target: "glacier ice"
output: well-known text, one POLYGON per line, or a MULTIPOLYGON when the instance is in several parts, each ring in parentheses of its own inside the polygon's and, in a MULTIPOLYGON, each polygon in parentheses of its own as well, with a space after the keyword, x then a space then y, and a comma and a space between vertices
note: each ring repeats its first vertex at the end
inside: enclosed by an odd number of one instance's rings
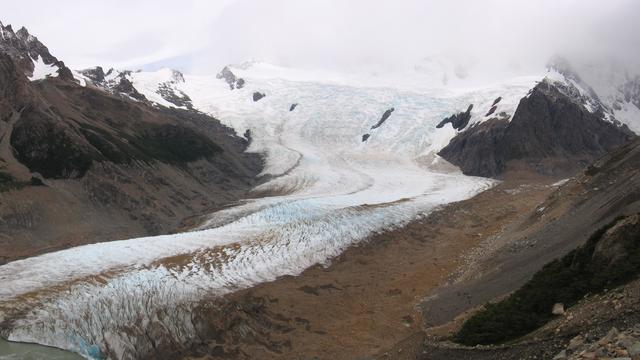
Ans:
MULTIPOLYGON (((285 275, 296 275, 314 264, 325 264, 350 246, 365 240, 374 233, 402 225, 446 203, 465 199, 492 185, 492 180, 464 176, 455 169, 443 167, 437 153, 457 132, 449 126, 441 129, 434 127, 441 119, 474 104, 471 123, 481 121, 497 96, 502 98, 498 110, 512 114, 517 104, 540 77, 515 78, 508 82, 472 89, 387 87, 375 85, 359 86, 352 81, 322 80, 312 74, 279 72, 270 67, 250 66, 233 70, 248 82, 243 88, 230 91, 228 85, 214 76, 184 76, 185 82, 175 82, 171 85, 190 97, 195 108, 215 116, 241 134, 250 128, 253 140, 249 151, 266 153, 266 165, 263 173, 271 179, 254 190, 256 194, 269 195, 245 200, 234 206, 209 215, 198 228, 186 233, 124 240, 82 246, 0 265, 0 322, 7 324, 1 331, 11 340, 38 343, 68 349, 92 358, 108 352, 118 357, 130 350, 135 341, 122 331, 158 321, 171 328, 176 341, 186 341, 195 332, 188 320, 189 305, 206 296, 221 295, 285 275), (370 130, 385 110, 394 107, 393 116, 376 129, 370 130), (256 90, 270 95, 254 103, 251 95, 256 90), (171 313, 161 320, 155 315, 158 308, 171 313), (300 103, 294 112, 289 111, 291 103, 300 103), (371 135, 367 142, 360 141, 365 132, 371 135)), ((168 106, 157 92, 158 84, 169 82, 170 71, 132 73, 128 75, 137 89, 153 102, 168 106)))

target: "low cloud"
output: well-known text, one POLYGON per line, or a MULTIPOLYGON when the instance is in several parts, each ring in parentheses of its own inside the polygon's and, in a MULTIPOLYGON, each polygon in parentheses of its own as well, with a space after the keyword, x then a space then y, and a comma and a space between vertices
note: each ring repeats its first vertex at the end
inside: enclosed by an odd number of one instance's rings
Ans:
POLYGON ((351 71, 370 68, 385 71, 409 69, 426 57, 437 57, 474 69, 486 71, 508 70, 522 72, 540 68, 553 53, 570 54, 581 58, 613 56, 638 69, 640 54, 640 2, 631 0, 553 0, 525 1, 501 0, 463 0, 441 1, 415 0, 378 1, 364 0, 249 0, 207 1, 111 1, 108 6, 86 1, 66 1, 62 3, 28 0, 3 8, 3 21, 26 26, 49 46, 55 54, 75 67, 84 67, 96 64, 152 68, 167 65, 197 72, 216 72, 222 64, 240 62, 252 58, 287 66, 351 71))

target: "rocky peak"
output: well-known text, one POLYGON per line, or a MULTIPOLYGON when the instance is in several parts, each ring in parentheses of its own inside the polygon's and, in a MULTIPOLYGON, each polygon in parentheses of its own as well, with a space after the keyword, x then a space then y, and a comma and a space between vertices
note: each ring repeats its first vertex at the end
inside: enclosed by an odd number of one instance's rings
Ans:
MULTIPOLYGON (((471 117, 471 112, 473 108, 473 104, 470 104, 465 112, 461 112, 452 115, 444 119, 438 124, 437 123, 436 128, 441 128, 448 123, 451 123, 453 128, 457 130, 463 130, 468 124, 471 117)), ((494 106, 500 101, 496 99, 494 102, 494 106)))
POLYGON ((6 53, 17 62, 27 76, 32 76, 35 69, 35 61, 40 61, 46 65, 58 68, 57 72, 59 77, 66 80, 74 80, 73 76, 70 70, 60 61, 50 53, 47 47, 38 40, 35 36, 31 35, 25 27, 21 27, 16 33, 10 25, 4 25, 0 22, 0 52, 6 53))
POLYGON ((550 75, 545 78, 542 82, 551 83, 557 89, 565 95, 578 103, 583 105, 591 112, 608 121, 615 122, 614 113, 611 107, 603 101, 593 87, 583 80, 576 69, 566 58, 556 55, 547 63, 547 69, 550 75))
POLYGON ((127 70, 119 71, 111 68, 105 73, 103 68, 99 66, 78 71, 94 86, 99 88, 106 92, 126 98, 138 101, 147 101, 146 97, 136 89, 130 79, 131 71, 127 70))
POLYGON ((216 75, 216 78, 224 80, 229 86, 231 90, 237 89, 241 89, 245 84, 245 79, 239 78, 232 72, 228 66, 225 66, 221 71, 221 72, 216 75))
POLYGON ((586 104, 567 94, 567 88, 559 88, 560 82, 542 81, 529 94, 521 100, 511 121, 497 119, 487 120, 460 133, 444 148, 439 152, 440 156, 457 166, 467 175, 497 177, 507 170, 509 164, 522 167, 545 175, 558 176, 572 175, 581 168, 635 136, 626 126, 604 120, 601 113, 591 111, 586 104))
POLYGON ((177 70, 172 69, 172 81, 178 83, 184 83, 185 81, 183 73, 177 70))
MULTIPOLYGON (((94 83, 102 83, 105 81, 105 77, 106 75, 102 67, 98 66, 96 66, 96 67, 78 71, 83 75, 88 78, 94 83)), ((109 73, 110 73, 114 70, 110 68, 109 73)))
POLYGON ((552 56, 548 62, 546 66, 548 71, 555 71, 561 74, 566 78, 573 81, 582 82, 580 77, 566 58, 556 54, 556 55, 552 56))

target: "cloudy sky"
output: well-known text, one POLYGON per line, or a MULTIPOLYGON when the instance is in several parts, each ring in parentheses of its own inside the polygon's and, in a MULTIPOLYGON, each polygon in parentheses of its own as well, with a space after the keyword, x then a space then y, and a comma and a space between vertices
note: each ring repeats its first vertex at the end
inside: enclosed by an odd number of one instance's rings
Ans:
POLYGON ((44 42, 55 55, 75 69, 96 65, 150 69, 167 66, 190 72, 213 72, 225 64, 254 59, 287 66, 350 71, 361 67, 404 68, 428 56, 438 56, 464 63, 476 63, 524 70, 541 66, 552 53, 565 53, 614 56, 634 65, 640 58, 640 0, 441 0, 190 0, 186 1, 148 0, 114 0, 102 2, 79 0, 21 0, 4 4, 0 20, 17 28, 24 25, 44 42))

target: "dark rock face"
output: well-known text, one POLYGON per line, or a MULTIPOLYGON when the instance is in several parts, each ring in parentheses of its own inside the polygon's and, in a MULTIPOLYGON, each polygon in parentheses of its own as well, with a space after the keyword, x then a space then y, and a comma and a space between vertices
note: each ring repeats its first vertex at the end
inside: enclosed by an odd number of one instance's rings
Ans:
POLYGON ((224 80, 229 86, 231 90, 243 88, 245 84, 245 80, 241 78, 236 77, 236 75, 230 70, 228 66, 225 66, 220 73, 216 74, 216 78, 220 79, 224 79, 224 80))
POLYGON ((568 60, 560 56, 555 56, 548 62, 547 67, 556 71, 563 75, 569 81, 579 85, 583 89, 582 92, 573 84, 556 83, 556 85, 561 92, 571 97, 584 104, 589 103, 594 107, 595 107, 597 112, 606 113, 613 115, 611 110, 600 99, 596 92, 589 84, 585 83, 574 69, 568 60))
POLYGON ((362 137, 362 142, 365 142, 369 139, 370 135, 371 134, 364 134, 362 137))
POLYGON ((292 103, 289 110, 290 112, 294 110, 295 110, 295 109, 298 105, 297 103, 293 103, 293 105, 292 103))
POLYGON ((51 54, 47 48, 34 36, 30 34, 27 29, 23 27, 15 33, 10 25, 5 26, 0 22, 0 51, 7 54, 12 57, 25 72, 25 74, 32 75, 34 68, 33 61, 40 58, 47 65, 55 65, 58 69, 58 75, 61 79, 68 80, 74 80, 73 76, 70 70, 64 64, 51 54))
POLYGON ((505 161, 502 156, 501 152, 497 150, 498 145, 496 143, 501 141, 508 126, 508 121, 496 119, 491 119, 476 125, 454 137, 448 145, 439 152, 439 155, 448 161, 457 166, 467 175, 491 177, 495 176, 503 171, 505 167, 505 161))
POLYGON ((256 92, 254 92, 252 96, 254 102, 256 102, 260 100, 266 96, 264 93, 256 92))
MULTIPOLYGON (((105 73, 102 67, 98 67, 82 70, 79 72, 88 78, 93 85, 112 94, 129 99, 145 102, 147 101, 146 97, 137 90, 129 78, 132 72, 128 70, 118 72, 114 69, 110 69, 105 73), (106 78, 115 73, 117 73, 115 77, 106 78)), ((172 80, 159 85, 158 93, 166 100, 172 103, 190 103, 190 99, 186 100, 187 96, 183 94, 175 94, 171 88, 171 84, 184 80, 181 73, 174 70, 172 80)))
POLYGON ((176 84, 185 82, 184 75, 180 72, 176 70, 172 70, 172 80, 164 82, 160 84, 157 93, 161 95, 163 99, 174 105, 191 110, 193 110, 193 106, 191 98, 186 94, 182 91, 176 88, 176 84))
POLYGON ((22 73, 22 71, 16 64, 12 58, 8 55, 0 52, 0 121, 6 121, 14 112, 24 107, 27 97, 28 81, 22 73))
POLYGON ((75 134, 69 127, 49 120, 46 114, 28 108, 22 114, 12 133, 11 142, 16 158, 33 172, 39 173, 46 178, 79 178, 83 176, 97 158, 99 153, 88 146, 85 140, 75 134))
POLYGON ((376 124, 371 127, 372 130, 377 128, 381 126, 390 116, 395 110, 396 109, 392 107, 392 108, 387 109, 383 114, 381 118, 376 124))
POLYGON ((471 111, 473 108, 473 104, 470 104, 466 111, 455 114, 442 120, 435 128, 441 128, 448 123, 451 123, 453 128, 457 130, 461 130, 465 128, 468 124, 468 123, 471 118, 471 111))
MULTIPOLYGON (((139 122, 127 125, 99 126, 87 122, 69 123, 60 120, 60 114, 48 114, 37 109, 27 108, 22 113, 12 132, 11 143, 16 158, 33 172, 41 174, 45 178, 82 178, 95 162, 112 162, 116 164, 130 164, 135 161, 152 163, 157 161, 172 164, 188 163, 201 159, 209 159, 223 151, 220 147, 204 135, 180 123, 157 124, 150 122, 139 122)), ((112 110, 103 107, 114 105, 101 101, 92 101, 93 106, 107 112, 112 110)), ((127 111, 134 114, 133 108, 127 111)))
MULTIPOLYGON (((0 262, 87 243, 166 233, 194 224, 195 216, 212 211, 246 196, 247 192, 260 181, 256 179, 263 165, 262 156, 245 152, 251 139, 241 137, 212 117, 195 111, 153 106, 132 86, 129 72, 115 73, 98 68, 83 71, 89 85, 84 87, 61 76, 39 81, 30 81, 33 64, 31 55, 22 51, 21 45, 32 44, 46 64, 47 55, 24 30, 15 35, 9 27, 0 27, 0 140, 5 150, 0 152, 0 220, 0 262)), ((176 91, 176 84, 185 80, 181 73, 175 71, 166 83, 165 100, 187 104, 188 100, 176 91)))
POLYGON ((191 98, 183 92, 172 87, 171 84, 161 83, 157 91, 162 97, 162 98, 178 107, 181 107, 193 110, 193 106, 191 98))
POLYGON ((114 88, 114 90, 119 93, 124 94, 130 97, 139 101, 145 101, 146 97, 142 94, 137 91, 129 79, 128 79, 123 72, 120 77, 118 84, 114 88))
POLYGON ((591 113, 580 103, 566 95, 553 85, 547 82, 541 82, 532 91, 530 95, 521 100, 511 122, 495 119, 477 125, 457 135, 439 154, 448 161, 461 168, 464 174, 491 177, 496 177, 503 173, 511 161, 520 162, 528 169, 547 175, 568 175, 580 169, 609 151, 636 136, 625 126, 621 126, 602 120, 600 113, 591 113))
POLYGON ((98 66, 97 67, 83 70, 80 71, 80 73, 89 78, 93 82, 96 84, 100 84, 104 82, 105 81, 105 77, 106 75, 102 67, 98 66))

